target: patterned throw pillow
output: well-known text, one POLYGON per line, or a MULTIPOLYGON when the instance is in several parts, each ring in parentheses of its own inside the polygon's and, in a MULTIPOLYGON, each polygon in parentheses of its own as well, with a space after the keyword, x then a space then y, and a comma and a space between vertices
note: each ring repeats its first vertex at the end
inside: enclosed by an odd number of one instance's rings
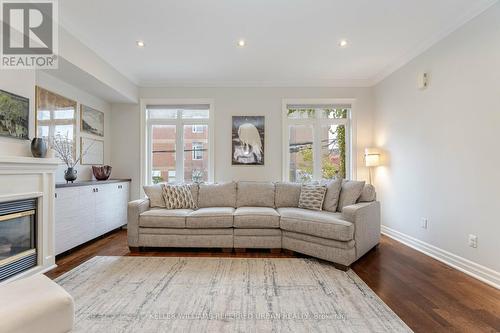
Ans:
POLYGON ((194 201, 192 194, 191 189, 189 185, 173 185, 165 184, 163 188, 163 195, 166 205, 166 209, 196 209, 197 207, 194 201))
POLYGON ((299 208, 314 210, 322 210, 323 203, 327 188, 325 186, 317 185, 302 185, 300 194, 299 203, 299 208))

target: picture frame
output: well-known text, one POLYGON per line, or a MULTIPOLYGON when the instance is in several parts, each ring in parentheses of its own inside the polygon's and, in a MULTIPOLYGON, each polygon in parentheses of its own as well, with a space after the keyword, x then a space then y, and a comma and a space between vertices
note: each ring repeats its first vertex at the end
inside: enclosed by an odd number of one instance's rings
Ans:
POLYGON ((30 113, 29 98, 8 92, 0 89, 0 136, 4 137, 8 137, 21 140, 29 140, 30 118, 30 113))
POLYGON ((265 116, 232 116, 232 165, 246 165, 263 166, 265 161, 265 116))
POLYGON ((104 140, 102 140, 86 137, 80 137, 80 165, 104 165, 104 140))
POLYGON ((73 156, 76 156, 77 138, 77 133, 76 129, 77 123, 77 102, 73 100, 39 86, 35 86, 35 136, 41 138, 46 138, 49 142, 58 134, 66 136, 73 141, 73 156))
POLYGON ((104 122, 104 114, 103 112, 83 104, 80 104, 80 129, 81 133, 89 134, 101 137, 105 137, 104 122))

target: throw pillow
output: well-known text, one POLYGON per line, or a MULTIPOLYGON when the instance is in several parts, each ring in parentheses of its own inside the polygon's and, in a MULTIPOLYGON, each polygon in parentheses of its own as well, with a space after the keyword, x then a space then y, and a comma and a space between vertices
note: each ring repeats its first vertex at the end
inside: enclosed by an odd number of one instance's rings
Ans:
POLYGON ((299 200, 299 208, 314 210, 320 210, 322 209, 326 191, 326 187, 319 185, 302 185, 299 200))
POLYGON ((173 185, 165 184, 163 188, 163 195, 166 205, 166 209, 193 209, 197 208, 194 201, 192 194, 191 189, 189 185, 173 185))
POLYGON ((346 206, 352 205, 356 203, 362 192, 366 181, 343 181, 339 198, 338 207, 338 211, 342 213, 343 208, 346 206))
POLYGON ((361 194, 358 200, 358 202, 371 202, 376 200, 376 192, 374 186, 370 184, 366 184, 363 189, 361 194))
POLYGON ((323 210, 325 210, 331 212, 336 212, 337 210, 338 203, 342 185, 342 179, 336 179, 331 181, 326 184, 326 188, 327 188, 323 205, 323 210))
POLYGON ((164 208, 166 207, 165 202, 163 196, 163 188, 162 190, 163 185, 161 184, 154 184, 156 185, 143 186, 143 189, 147 197, 149 198, 150 202, 150 207, 152 208, 156 207, 160 208, 164 208))

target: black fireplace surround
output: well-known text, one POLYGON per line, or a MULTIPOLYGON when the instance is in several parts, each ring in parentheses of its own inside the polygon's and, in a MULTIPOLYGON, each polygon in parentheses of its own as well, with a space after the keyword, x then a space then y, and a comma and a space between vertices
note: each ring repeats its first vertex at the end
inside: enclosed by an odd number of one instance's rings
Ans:
POLYGON ((0 203, 0 281, 4 280, 31 268, 37 266, 37 243, 36 239, 37 203, 37 199, 27 199, 0 203))

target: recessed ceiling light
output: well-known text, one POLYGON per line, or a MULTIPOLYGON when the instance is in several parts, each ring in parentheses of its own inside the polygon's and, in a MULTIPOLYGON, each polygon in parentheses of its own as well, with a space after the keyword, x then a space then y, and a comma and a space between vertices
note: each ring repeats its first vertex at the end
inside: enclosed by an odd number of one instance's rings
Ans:
POLYGON ((338 46, 342 48, 343 48, 347 47, 349 43, 348 42, 346 39, 342 39, 338 42, 338 46))
POLYGON ((142 47, 146 46, 145 45, 144 41, 140 40, 137 40, 136 43, 137 46, 142 48, 142 47))
POLYGON ((237 45, 240 47, 245 47, 246 45, 246 41, 244 39, 240 39, 239 41, 238 39, 237 45))

